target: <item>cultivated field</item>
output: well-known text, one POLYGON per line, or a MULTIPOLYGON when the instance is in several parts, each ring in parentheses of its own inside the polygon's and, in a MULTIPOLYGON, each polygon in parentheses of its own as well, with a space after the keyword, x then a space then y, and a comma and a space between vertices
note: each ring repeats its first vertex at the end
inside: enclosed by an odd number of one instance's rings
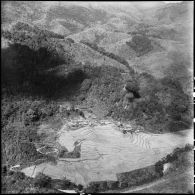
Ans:
POLYGON ((175 148, 184 146, 187 143, 191 143, 190 136, 192 139, 192 131, 188 130, 180 132, 176 134, 167 133, 165 134, 149 134, 141 132, 137 133, 131 133, 123 134, 114 123, 107 121, 99 122, 99 124, 87 126, 75 130, 71 129, 66 123, 58 132, 58 137, 55 141, 62 146, 65 146, 69 151, 73 151, 76 142, 81 145, 81 158, 58 158, 56 165, 48 162, 26 168, 22 170, 26 175, 34 177, 39 172, 41 172, 52 177, 61 179, 65 177, 73 182, 86 186, 89 182, 93 181, 112 180, 116 180, 116 173, 125 172, 151 165, 169 153, 175 148))

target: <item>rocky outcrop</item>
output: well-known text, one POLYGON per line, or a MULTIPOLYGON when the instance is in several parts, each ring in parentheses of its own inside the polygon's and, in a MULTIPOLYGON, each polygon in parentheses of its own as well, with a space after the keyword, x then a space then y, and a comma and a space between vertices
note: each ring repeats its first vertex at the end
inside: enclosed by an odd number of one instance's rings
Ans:
POLYGON ((58 155, 60 159, 61 158, 80 158, 81 154, 81 145, 80 144, 76 144, 74 150, 70 152, 66 150, 61 150, 58 155))
POLYGON ((90 88, 92 83, 91 79, 86 79, 82 82, 80 90, 82 91, 86 91, 90 88))

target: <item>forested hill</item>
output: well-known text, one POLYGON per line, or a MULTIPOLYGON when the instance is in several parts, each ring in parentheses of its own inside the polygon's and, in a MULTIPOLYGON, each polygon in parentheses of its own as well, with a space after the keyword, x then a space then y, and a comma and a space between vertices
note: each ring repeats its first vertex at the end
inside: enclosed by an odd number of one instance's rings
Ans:
MULTIPOLYGON (((100 52, 102 56, 107 57, 108 64, 105 62, 100 66, 95 63, 79 61, 70 50, 74 44, 81 45, 84 43, 75 43, 70 39, 64 39, 59 35, 46 30, 42 30, 36 27, 30 26, 24 23, 18 23, 9 31, 2 31, 3 40, 9 42, 9 46, 2 49, 2 83, 6 92, 17 94, 34 95, 47 98, 56 99, 64 97, 69 99, 73 96, 73 101, 82 101, 78 104, 86 104, 91 106, 93 101, 92 98, 99 100, 92 106, 97 107, 101 105, 103 116, 109 115, 117 119, 130 120, 134 119, 150 131, 171 131, 188 128, 191 124, 190 105, 191 100, 183 91, 181 84, 178 80, 167 76, 161 79, 157 79, 148 73, 139 73, 135 71, 131 64, 126 63, 124 67, 120 58, 114 60, 118 60, 121 66, 113 65, 109 65, 109 59, 112 63, 112 54, 107 54, 104 50, 100 52), (86 79, 90 80, 90 88, 84 91, 79 89, 84 84, 86 79), (130 71, 124 71, 125 66, 129 66, 130 71), (123 91, 124 86, 126 86, 126 92, 123 91), (109 73, 107 76, 107 70, 109 73)), ((76 52, 82 52, 80 49, 76 52)), ((94 50, 95 48, 90 45, 94 50)))

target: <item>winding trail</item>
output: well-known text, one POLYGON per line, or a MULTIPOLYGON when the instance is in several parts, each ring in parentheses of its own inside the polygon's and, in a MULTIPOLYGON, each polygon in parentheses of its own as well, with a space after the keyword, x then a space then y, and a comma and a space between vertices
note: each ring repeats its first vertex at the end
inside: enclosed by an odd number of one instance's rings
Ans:
POLYGON ((176 179, 178 180, 186 177, 186 175, 192 175, 191 170, 189 171, 184 171, 176 173, 173 174, 168 177, 163 178, 163 177, 155 181, 139 186, 132 187, 128 189, 128 188, 121 190, 111 190, 103 192, 100 193, 139 193, 139 191, 145 190, 149 188, 153 187, 157 185, 162 184, 166 182, 168 182, 169 183, 171 179, 176 179))

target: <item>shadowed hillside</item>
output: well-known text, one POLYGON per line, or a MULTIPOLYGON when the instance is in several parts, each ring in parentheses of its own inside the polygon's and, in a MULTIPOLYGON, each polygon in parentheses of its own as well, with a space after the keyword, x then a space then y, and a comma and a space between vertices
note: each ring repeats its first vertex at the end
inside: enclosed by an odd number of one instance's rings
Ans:
MULTIPOLYGON (((25 94, 25 89, 31 93, 42 96, 60 98, 60 96, 70 98, 73 94, 77 95, 73 99, 80 101, 80 97, 85 100, 83 103, 89 105, 93 104, 94 108, 101 105, 103 113, 101 117, 109 115, 118 119, 130 120, 134 119, 150 131, 174 131, 174 125, 179 125, 181 129, 186 128, 190 125, 190 100, 188 96, 184 94, 180 83, 170 75, 160 80, 151 76, 150 87, 142 82, 149 82, 147 74, 135 73, 128 63, 120 57, 105 51, 94 45, 83 42, 92 48, 112 60, 119 61, 122 65, 127 66, 130 71, 125 73, 125 77, 122 76, 122 70, 116 66, 112 68, 105 64, 101 66, 94 66, 94 64, 79 63, 74 62, 74 56, 69 53, 69 45, 68 41, 60 43, 57 38, 52 39, 48 37, 47 32, 40 34, 35 31, 33 36, 22 34, 23 30, 16 33, 4 32, 3 36, 10 39, 14 44, 3 50, 4 54, 2 59, 3 65, 3 75, 2 80, 5 85, 5 89, 9 89, 9 85, 16 92, 21 86, 25 86, 22 90, 25 94), (92 85, 89 91, 78 91, 82 85, 82 81, 87 78, 91 79, 92 85), (167 89, 168 100, 164 102, 161 99, 167 89), (9 65, 5 56, 10 54, 10 52, 15 54, 9 60, 9 65), (66 70, 65 74, 58 74, 64 70, 58 69, 60 63, 66 70), (123 93, 123 86, 127 84, 131 86, 123 93), (134 94, 131 98, 127 98, 130 94, 134 94), (184 107, 180 109, 181 101, 184 107), (97 100, 95 105, 93 99, 97 100), (46 39, 39 39, 44 36, 46 39), (71 72, 75 70, 75 75, 71 72), (91 73, 95 71, 95 75, 91 73), (57 89, 61 89, 59 92, 57 89), (114 78, 115 82, 112 81, 114 78), (178 97, 180 97, 180 102, 178 97)), ((176 70, 172 70, 168 73, 174 72, 176 70)), ((172 68, 175 68, 173 63, 172 68)), ((70 43, 74 45, 76 43, 70 43)))

